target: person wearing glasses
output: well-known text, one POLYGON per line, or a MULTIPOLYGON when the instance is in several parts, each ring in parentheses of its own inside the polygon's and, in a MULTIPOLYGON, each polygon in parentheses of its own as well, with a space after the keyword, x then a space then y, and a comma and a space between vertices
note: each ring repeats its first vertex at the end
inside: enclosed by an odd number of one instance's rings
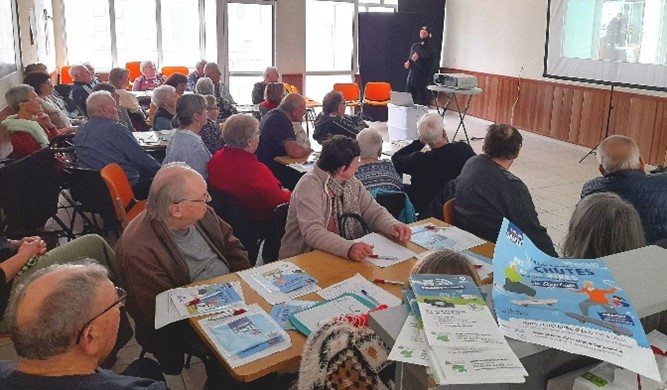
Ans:
POLYGON ((164 378, 156 362, 146 358, 141 358, 130 365, 122 375, 98 367, 113 348, 120 322, 122 305, 127 295, 121 288, 115 287, 108 277, 107 269, 88 259, 76 264, 57 264, 36 272, 18 289, 9 309, 11 321, 11 338, 19 360, 15 362, 0 362, 0 388, 7 389, 149 389, 153 390, 167 389, 164 378))
POLYGON ((327 139, 334 135, 342 135, 351 138, 356 138, 357 134, 363 129, 369 127, 360 116, 353 116, 345 114, 346 107, 344 97, 341 91, 330 91, 324 96, 322 104, 322 111, 317 117, 314 125, 315 129, 312 137, 320 144, 327 139))
MULTIPOLYGON (((211 199, 204 179, 198 172, 183 163, 176 162, 163 166, 156 175, 150 189, 146 209, 130 222, 116 245, 116 254, 119 266, 119 275, 128 293, 127 306, 128 311, 135 321, 136 339, 145 351, 152 353, 158 359, 165 375, 179 375, 182 369, 185 351, 199 356, 210 353, 185 320, 155 330, 155 297, 164 291, 250 268, 246 250, 234 235, 230 226, 216 215, 207 204, 211 199)), ((207 366, 209 377, 214 374, 207 366)))
POLYGON ((212 155, 225 146, 225 142, 222 136, 222 129, 224 125, 218 124, 217 120, 219 112, 215 96, 211 95, 204 95, 206 102, 207 119, 199 134, 206 147, 212 155))

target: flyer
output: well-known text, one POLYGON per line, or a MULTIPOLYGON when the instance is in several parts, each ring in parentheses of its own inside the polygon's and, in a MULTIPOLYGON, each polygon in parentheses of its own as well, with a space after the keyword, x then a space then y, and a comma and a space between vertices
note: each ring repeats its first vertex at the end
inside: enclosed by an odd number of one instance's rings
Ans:
POLYGON ((639 318, 624 292, 602 260, 582 260, 553 258, 540 251, 520 229, 509 221, 504 219, 495 248, 493 263, 494 284, 492 295, 499 325, 502 333, 509 337, 603 360, 655 380, 660 380, 657 365, 639 318))

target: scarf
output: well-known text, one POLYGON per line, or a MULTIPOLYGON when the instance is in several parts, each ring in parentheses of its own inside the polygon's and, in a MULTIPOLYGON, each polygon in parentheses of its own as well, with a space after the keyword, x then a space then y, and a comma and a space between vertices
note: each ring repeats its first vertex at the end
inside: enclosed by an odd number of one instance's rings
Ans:
POLYGON ((25 132, 31 135, 39 145, 43 148, 49 145, 49 141, 45 131, 38 122, 29 120, 16 118, 16 115, 10 115, 5 119, 0 124, 4 125, 9 133, 20 132, 25 132))
POLYGON ((347 180, 342 181, 338 181, 330 177, 326 184, 327 188, 332 195, 332 211, 331 215, 333 219, 334 225, 337 230, 339 235, 351 240, 361 237, 367 233, 365 227, 358 221, 353 218, 345 218, 342 222, 342 226, 339 227, 341 214, 355 214, 360 216, 361 212, 358 201, 353 193, 353 188, 347 180))

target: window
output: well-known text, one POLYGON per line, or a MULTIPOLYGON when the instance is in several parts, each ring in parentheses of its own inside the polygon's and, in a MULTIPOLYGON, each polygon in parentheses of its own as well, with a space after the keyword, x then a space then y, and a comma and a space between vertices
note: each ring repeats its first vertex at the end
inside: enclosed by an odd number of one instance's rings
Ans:
POLYGON ((354 40, 353 33, 354 4, 346 2, 307 0, 306 7, 306 72, 319 71, 352 71, 352 57, 354 40))
POLYGON ((157 27, 154 22, 156 13, 156 7, 155 2, 150 1, 114 0, 115 6, 115 21, 117 52, 117 59, 116 63, 120 66, 124 66, 126 62, 135 61, 141 61, 149 59, 158 64, 157 31, 157 27))
POLYGON ((111 36, 110 32, 108 0, 67 0, 65 10, 65 31, 67 42, 67 54, 70 65, 90 61, 95 67, 104 68, 111 68, 112 63, 110 54, 111 50, 111 36))
POLYGON ((192 67, 201 55, 200 50, 199 7, 199 0, 172 0, 168 1, 162 0, 161 8, 162 44, 162 65, 169 65, 184 66, 192 67), (184 58, 190 59, 189 63, 183 63, 184 58))

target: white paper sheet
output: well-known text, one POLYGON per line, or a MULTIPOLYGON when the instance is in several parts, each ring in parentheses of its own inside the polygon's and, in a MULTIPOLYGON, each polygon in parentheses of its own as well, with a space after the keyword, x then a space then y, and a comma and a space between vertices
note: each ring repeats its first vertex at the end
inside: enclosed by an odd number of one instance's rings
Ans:
POLYGON ((292 263, 282 261, 278 261, 272 263, 242 271, 237 273, 242 279, 271 305, 279 304, 312 293, 322 290, 317 284, 310 284, 297 290, 285 293, 279 291, 271 293, 256 280, 252 275, 259 274, 263 274, 274 270, 278 270, 283 273, 305 272, 292 263))
POLYGON ((311 332, 317 329, 324 323, 330 319, 342 315, 358 315, 366 313, 371 309, 363 304, 358 300, 350 296, 345 296, 327 302, 321 305, 308 308, 294 314, 294 317, 300 321, 311 332))
POLYGON ((318 294, 325 299, 333 299, 345 293, 353 293, 378 305, 385 304, 390 307, 401 305, 401 299, 398 298, 380 287, 369 281, 358 273, 352 277, 321 290, 318 294))
POLYGON ((366 258, 365 261, 382 268, 389 267, 411 258, 415 257, 415 253, 377 233, 370 233, 354 241, 361 242, 374 246, 373 254, 383 257, 385 256, 394 258, 395 259, 370 258, 366 258))
POLYGON ((428 351, 428 346, 425 335, 415 316, 410 313, 407 318, 405 323, 399 334, 389 355, 388 360, 414 364, 427 367, 430 366, 428 351))
POLYGON ((412 228, 412 242, 429 250, 440 249, 449 249, 458 252, 486 243, 487 241, 454 226, 449 226, 445 227, 429 224, 416 226, 412 228))

